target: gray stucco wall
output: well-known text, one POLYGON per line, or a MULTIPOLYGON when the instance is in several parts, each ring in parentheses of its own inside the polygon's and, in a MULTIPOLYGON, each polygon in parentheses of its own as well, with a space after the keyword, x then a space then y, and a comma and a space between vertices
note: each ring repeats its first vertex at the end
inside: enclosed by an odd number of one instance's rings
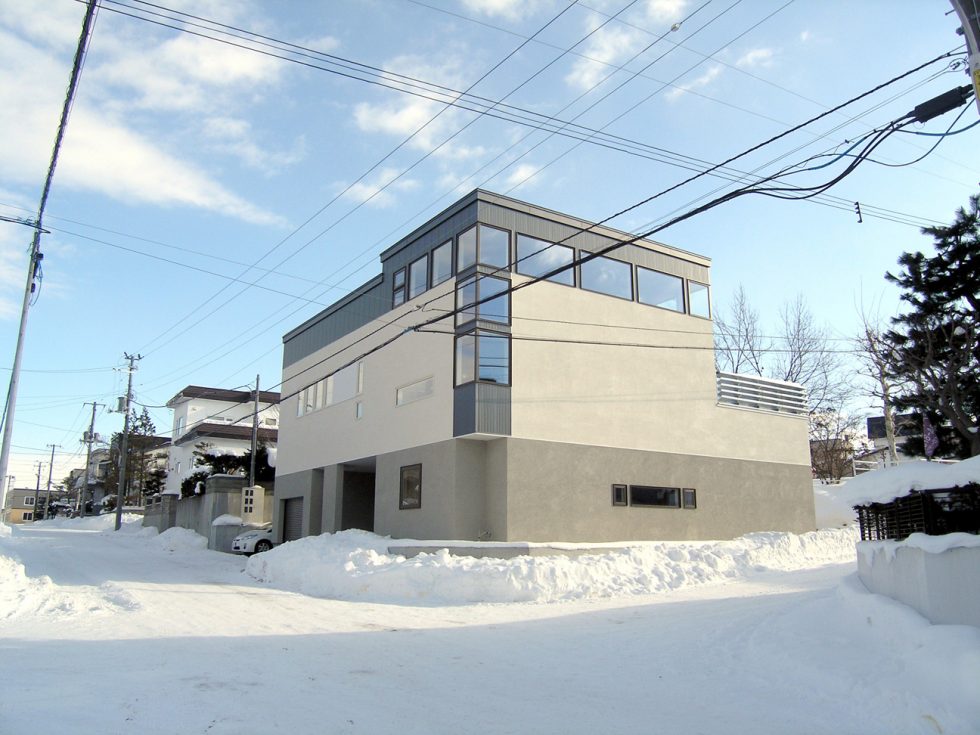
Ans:
POLYGON ((303 498, 303 517, 302 536, 318 535, 322 532, 321 525, 323 514, 323 507, 325 475, 323 470, 315 469, 290 474, 277 476, 275 484, 273 515, 273 524, 277 542, 282 542, 282 513, 283 501, 292 498, 303 498))
POLYGON ((601 542, 625 540, 727 539, 749 532, 771 530, 802 532, 814 530, 815 520, 810 467, 525 440, 507 438, 498 441, 506 443, 507 479, 506 538, 498 540, 601 542), (612 483, 692 488, 697 490, 697 508, 693 510, 655 507, 612 506, 611 487, 612 483))

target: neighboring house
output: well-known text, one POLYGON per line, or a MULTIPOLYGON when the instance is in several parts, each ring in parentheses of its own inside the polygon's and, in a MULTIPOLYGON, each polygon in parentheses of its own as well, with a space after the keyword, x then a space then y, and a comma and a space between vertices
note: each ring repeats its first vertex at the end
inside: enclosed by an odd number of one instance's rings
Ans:
MULTIPOLYGON (((92 503, 92 507, 96 508, 100 506, 107 493, 105 485, 105 481, 109 471, 110 459, 110 452, 108 448, 104 447, 92 447, 89 463, 88 486, 84 501, 92 503)), ((72 480, 72 490, 75 494, 73 500, 77 507, 78 494, 85 483, 86 474, 85 467, 72 469, 69 473, 72 480)))
MULTIPOLYGON (((855 469, 859 472, 883 468, 892 465, 889 456, 885 422, 885 416, 870 416, 866 420, 868 437, 874 447, 870 450, 855 458, 855 469)), ((921 432, 922 419, 917 413, 898 414, 894 418, 895 426, 896 464, 917 460, 921 457, 904 454, 903 446, 909 435, 915 435, 921 432)))
POLYGON ((281 540, 355 527, 401 538, 513 541, 593 541, 726 538, 757 530, 810 531, 815 524, 804 390, 797 384, 715 372, 709 293, 710 259, 651 241, 640 241, 554 275, 555 268, 629 237, 624 233, 478 189, 381 253, 381 274, 285 335, 281 439, 277 461, 274 519, 281 540), (457 316, 419 328, 420 323, 460 306, 457 316), (552 276, 522 289, 534 276, 552 276))
MULTIPOLYGON (((250 449, 255 392, 191 386, 187 386, 167 402, 167 406, 173 410, 173 429, 167 469, 166 494, 180 495, 181 481, 198 470, 193 453, 200 443, 207 444, 210 452, 243 454, 250 449)), ((279 392, 261 391, 259 398, 259 413, 258 440, 270 448, 275 448, 278 440, 279 405, 279 392)))
MULTIPOLYGON (((4 503, 2 517, 3 522, 9 524, 18 524, 33 521, 40 518, 39 514, 35 518, 35 488, 15 488, 7 491, 4 503)), ((42 489, 38 503, 42 504, 44 493, 42 489)))

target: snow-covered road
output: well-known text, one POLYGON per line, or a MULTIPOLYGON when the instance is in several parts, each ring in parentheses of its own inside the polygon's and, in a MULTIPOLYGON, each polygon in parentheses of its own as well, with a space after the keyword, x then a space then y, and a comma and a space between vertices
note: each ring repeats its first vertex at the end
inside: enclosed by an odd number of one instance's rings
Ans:
POLYGON ((243 573, 245 560, 126 531, 115 534, 38 524, 0 539, 0 733, 407 733, 980 733, 980 631, 968 627, 932 626, 905 607, 865 592, 853 575, 853 561, 791 571, 761 572, 736 581, 694 586, 655 595, 633 595, 567 602, 452 605, 383 604, 314 598, 274 588, 243 573))

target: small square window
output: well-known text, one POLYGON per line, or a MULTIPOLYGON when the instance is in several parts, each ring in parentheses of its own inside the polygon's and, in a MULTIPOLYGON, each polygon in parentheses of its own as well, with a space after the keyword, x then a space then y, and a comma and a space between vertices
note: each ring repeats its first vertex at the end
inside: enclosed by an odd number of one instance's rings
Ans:
POLYGON ((623 484, 612 484, 612 504, 615 506, 625 506, 628 504, 627 485, 623 484))
POLYGON ((686 509, 697 509, 696 493, 696 489, 690 488, 682 488, 683 506, 686 509))
POLYGON ((402 467, 400 471, 399 496, 399 509, 417 509, 421 507, 421 464, 402 467))
POLYGON ((32 521, 34 516, 33 512, 24 512, 22 516, 23 520, 28 521, 32 521))
POLYGON ((35 498, 32 496, 26 496, 24 500, 24 504, 27 506, 34 506, 35 504, 35 498))

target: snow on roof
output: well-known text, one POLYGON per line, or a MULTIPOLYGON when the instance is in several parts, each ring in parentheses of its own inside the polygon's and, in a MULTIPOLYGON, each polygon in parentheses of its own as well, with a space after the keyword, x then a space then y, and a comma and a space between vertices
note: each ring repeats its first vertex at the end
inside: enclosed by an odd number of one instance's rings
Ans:
POLYGON ((852 478, 839 490, 838 498, 852 506, 874 503, 886 503, 915 491, 960 487, 973 483, 980 483, 980 455, 960 462, 949 464, 925 461, 910 462, 893 467, 870 471, 852 478))

